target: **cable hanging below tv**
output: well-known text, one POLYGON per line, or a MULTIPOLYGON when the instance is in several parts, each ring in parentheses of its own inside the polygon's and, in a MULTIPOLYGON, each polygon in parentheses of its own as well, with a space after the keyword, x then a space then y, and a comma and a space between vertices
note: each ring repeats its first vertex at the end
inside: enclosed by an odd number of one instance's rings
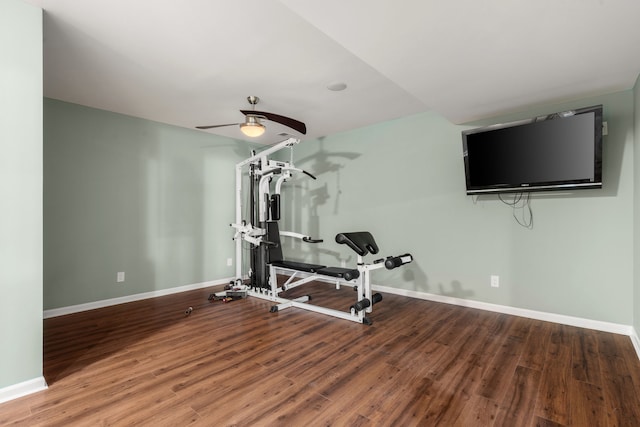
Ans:
POLYGON ((589 107, 555 113, 531 119, 462 131, 463 151, 467 195, 498 193, 587 189, 602 188, 602 132, 603 112, 602 105, 589 107))

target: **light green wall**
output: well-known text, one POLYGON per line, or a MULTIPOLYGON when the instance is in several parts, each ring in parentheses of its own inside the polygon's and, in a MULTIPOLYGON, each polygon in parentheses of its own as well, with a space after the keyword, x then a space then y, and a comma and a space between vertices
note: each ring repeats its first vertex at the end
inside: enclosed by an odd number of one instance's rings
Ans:
POLYGON ((416 259, 411 265, 391 271, 374 271, 373 282, 380 285, 628 325, 633 323, 633 92, 627 91, 561 105, 548 105, 511 116, 490 120, 498 122, 602 103, 609 130, 604 145, 604 190, 578 190, 572 194, 535 194, 533 198, 534 228, 530 230, 519 226, 512 217, 512 210, 493 196, 484 196, 475 201, 470 195, 466 197, 460 132, 466 127, 454 125, 435 113, 426 113, 312 141, 305 141, 296 148, 296 165, 318 175, 317 181, 301 178, 292 182, 285 191, 284 229, 310 233, 326 240, 322 247, 304 246, 287 247, 288 257, 337 265, 342 261, 354 266, 354 258, 332 241, 337 232, 367 230, 372 232, 385 256, 411 252, 416 259), (501 286, 497 289, 489 287, 492 273, 500 276, 501 286))
POLYGON ((234 164, 250 155, 250 147, 245 143, 204 133, 53 100, 44 99, 44 204, 45 216, 44 309, 51 309, 192 284, 233 276, 233 267, 228 267, 226 261, 235 254, 230 224, 234 217, 234 164), (116 272, 125 272, 125 283, 116 283, 116 272))
POLYGON ((0 348, 0 388, 42 377, 42 150, 42 10, 17 0, 0 0, 0 201, 0 348))

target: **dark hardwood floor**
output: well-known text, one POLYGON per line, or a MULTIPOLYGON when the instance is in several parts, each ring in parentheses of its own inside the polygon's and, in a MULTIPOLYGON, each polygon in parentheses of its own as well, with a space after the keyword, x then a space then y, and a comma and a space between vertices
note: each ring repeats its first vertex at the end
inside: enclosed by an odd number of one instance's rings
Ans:
MULTIPOLYGON (((293 308, 269 314, 271 303, 255 298, 224 303, 206 300, 212 288, 164 297, 49 319, 44 322, 44 372, 49 389, 0 405, 0 425, 49 426, 143 425, 164 426, 198 425, 207 426, 554 426, 640 426, 640 364, 629 337, 478 310, 384 294, 384 300, 375 306, 370 327, 293 308), (194 307, 190 317, 183 313, 188 306, 194 307)), ((347 288, 338 291, 325 284, 299 287, 290 294, 311 293, 314 303, 344 309, 353 303, 353 291, 347 288)))

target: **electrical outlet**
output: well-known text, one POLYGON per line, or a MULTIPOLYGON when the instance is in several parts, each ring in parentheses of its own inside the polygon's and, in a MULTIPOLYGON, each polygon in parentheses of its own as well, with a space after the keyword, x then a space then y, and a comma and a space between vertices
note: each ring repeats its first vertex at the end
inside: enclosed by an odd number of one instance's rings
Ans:
POLYGON ((125 280, 125 272, 117 272, 117 277, 116 281, 119 283, 124 282, 125 280))
POLYGON ((232 266, 233 264, 233 259, 231 258, 227 258, 227 266, 232 266))
POLYGON ((500 285, 499 280, 499 276, 497 275, 491 275, 490 281, 491 285, 491 287, 498 288, 499 288, 500 285))

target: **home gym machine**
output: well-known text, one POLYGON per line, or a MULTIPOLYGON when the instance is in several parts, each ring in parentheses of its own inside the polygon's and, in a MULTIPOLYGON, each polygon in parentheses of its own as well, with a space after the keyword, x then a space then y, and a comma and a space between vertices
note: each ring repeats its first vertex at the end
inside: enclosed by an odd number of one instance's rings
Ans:
POLYGON ((235 231, 235 280, 228 286, 226 291, 212 294, 210 298, 237 297, 253 296, 273 302, 270 312, 277 312, 290 307, 295 307, 365 324, 372 324, 367 314, 372 312, 372 305, 382 300, 382 295, 371 291, 370 272, 382 268, 393 269, 413 261, 411 254, 389 257, 366 263, 364 257, 369 254, 376 254, 380 251, 370 232, 339 233, 334 240, 338 243, 344 244, 357 254, 357 264, 355 268, 334 267, 284 260, 280 237, 296 238, 308 243, 319 243, 323 241, 300 233, 279 230, 278 223, 281 215, 280 200, 282 185, 296 173, 302 173, 315 180, 312 174, 294 166, 292 157, 290 162, 269 159, 269 156, 285 148, 290 148, 299 143, 298 139, 290 138, 252 156, 236 165, 235 174, 236 185, 235 192, 235 222, 231 224, 235 231), (356 301, 346 312, 309 304, 310 296, 305 296, 293 299, 285 298, 279 295, 285 291, 315 281, 334 283, 338 290, 342 285, 353 287, 356 292, 356 301), (249 220, 242 219, 243 175, 248 167, 249 188, 249 220), (243 273, 243 241, 250 245, 250 265, 247 278, 243 273), (282 285, 278 284, 278 272, 288 277, 282 285))

